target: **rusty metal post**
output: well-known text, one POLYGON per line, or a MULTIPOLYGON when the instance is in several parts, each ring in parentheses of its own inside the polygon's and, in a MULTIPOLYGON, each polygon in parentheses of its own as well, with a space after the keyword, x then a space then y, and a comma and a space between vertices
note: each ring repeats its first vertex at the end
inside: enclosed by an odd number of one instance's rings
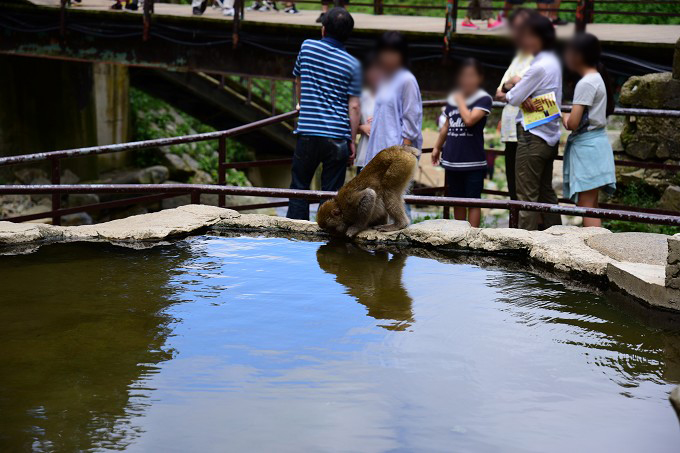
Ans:
POLYGON ((63 46, 65 42, 66 26, 66 14, 67 0, 61 0, 60 9, 60 33, 61 45, 63 46))
POLYGON ((576 14, 575 29, 577 33, 582 33, 586 31, 586 25, 593 22, 594 8, 594 0, 579 0, 577 6, 575 16, 576 14))
POLYGON ((234 7, 233 25, 232 36, 232 45, 233 49, 237 49, 239 44, 240 23, 243 13, 243 0, 235 0, 234 7))
POLYGON ((250 105, 252 102, 252 77, 248 77, 247 80, 247 105, 250 105))
POLYGON ((374 0, 374 14, 377 15, 382 15, 383 13, 383 1, 381 0, 374 0))
POLYGON ((153 0, 144 0, 143 9, 143 40, 144 42, 148 41, 149 37, 151 22, 151 14, 153 10, 153 0))
POLYGON ((197 190, 193 190, 192 192, 191 190, 191 204, 200 204, 200 198, 201 192, 197 190))
POLYGON ((509 228, 519 228, 519 207, 513 204, 512 203, 509 207, 509 228))
MULTIPOLYGON (((57 157, 51 160, 51 183, 54 185, 60 185, 60 161, 57 157)), ((61 193, 52 193, 52 211, 58 211, 61 207, 61 193)), ((61 225, 61 215, 57 214, 53 214, 52 221, 53 225, 61 225)))
MULTIPOLYGON (((218 185, 226 186, 226 137, 221 137, 218 141, 218 185)), ((218 196, 218 207, 225 207, 225 194, 221 192, 218 196)))
MULTIPOLYGON (((444 206, 443 211, 443 218, 445 219, 449 219, 451 218, 450 211, 450 207, 448 206, 444 206)), ((448 172, 445 172, 444 191, 444 196, 447 196, 448 190, 448 172)))

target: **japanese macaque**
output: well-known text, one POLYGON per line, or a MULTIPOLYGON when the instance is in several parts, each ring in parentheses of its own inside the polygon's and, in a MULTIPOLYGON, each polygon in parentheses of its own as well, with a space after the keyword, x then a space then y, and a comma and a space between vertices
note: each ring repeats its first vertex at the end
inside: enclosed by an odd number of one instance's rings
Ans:
POLYGON ((412 300, 402 282, 403 269, 406 263, 407 256, 397 252, 388 253, 388 250, 379 249, 372 251, 352 243, 331 240, 330 242, 319 247, 317 251, 318 266, 327 273, 335 275, 336 282, 346 287, 348 295, 353 297, 367 308, 367 315, 380 321, 379 326, 389 330, 403 331, 409 328, 415 320, 412 308, 412 300))
POLYGON ((379 231, 388 232, 403 229, 410 223, 405 210, 403 196, 411 181, 417 166, 418 149, 400 145, 384 149, 369 162, 356 177, 343 186, 335 197, 321 205, 317 214, 317 221, 320 227, 333 235, 353 238, 362 231, 372 227, 379 231), (393 222, 387 225, 388 218, 393 222))

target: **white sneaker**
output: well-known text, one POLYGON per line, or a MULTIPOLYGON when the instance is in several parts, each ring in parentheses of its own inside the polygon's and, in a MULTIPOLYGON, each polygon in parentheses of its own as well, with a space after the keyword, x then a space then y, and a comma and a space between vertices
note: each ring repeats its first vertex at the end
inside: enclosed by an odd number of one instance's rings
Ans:
POLYGON ((226 16, 234 16, 235 12, 234 8, 226 8, 224 9, 223 10, 223 15, 226 16))

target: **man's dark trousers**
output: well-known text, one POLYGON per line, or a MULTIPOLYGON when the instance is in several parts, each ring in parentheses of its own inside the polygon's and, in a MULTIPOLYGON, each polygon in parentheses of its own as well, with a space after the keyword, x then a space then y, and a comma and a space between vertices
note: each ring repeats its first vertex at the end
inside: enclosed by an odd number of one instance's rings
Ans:
MULTIPOLYGON (((318 165, 323 164, 321 179, 322 190, 333 191, 337 190, 344 184, 346 170, 350 153, 348 141, 343 139, 315 136, 300 135, 298 138, 292 166, 292 174, 291 189, 299 189, 308 190, 318 165)), ((301 199, 289 199, 287 218, 309 220, 309 202, 301 199)))

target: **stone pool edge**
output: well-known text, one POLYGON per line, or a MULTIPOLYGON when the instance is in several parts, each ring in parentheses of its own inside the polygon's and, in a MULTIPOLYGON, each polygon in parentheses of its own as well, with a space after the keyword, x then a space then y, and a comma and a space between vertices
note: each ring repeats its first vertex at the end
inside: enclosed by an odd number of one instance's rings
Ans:
MULTIPOLYGON (((634 262, 619 261, 588 246, 587 240, 595 236, 614 233, 602 228, 586 228, 559 226, 541 232, 504 228, 474 228, 464 221, 438 219, 425 221, 396 232, 385 233, 369 230, 360 234, 355 241, 369 244, 410 245, 449 251, 453 249, 492 254, 510 254, 524 256, 532 263, 556 272, 569 274, 578 280, 588 280, 617 288, 648 306, 680 312, 680 289, 665 283, 670 280, 666 274, 674 273, 680 244, 680 234, 669 238, 669 262, 667 266, 634 262)), ((328 236, 313 222, 256 214, 244 214, 228 209, 204 205, 185 205, 177 208, 115 220, 99 224, 65 227, 45 224, 0 222, 0 253, 29 253, 45 243, 66 242, 108 242, 119 245, 141 247, 165 240, 194 234, 211 228, 291 233, 322 237, 328 236)))

